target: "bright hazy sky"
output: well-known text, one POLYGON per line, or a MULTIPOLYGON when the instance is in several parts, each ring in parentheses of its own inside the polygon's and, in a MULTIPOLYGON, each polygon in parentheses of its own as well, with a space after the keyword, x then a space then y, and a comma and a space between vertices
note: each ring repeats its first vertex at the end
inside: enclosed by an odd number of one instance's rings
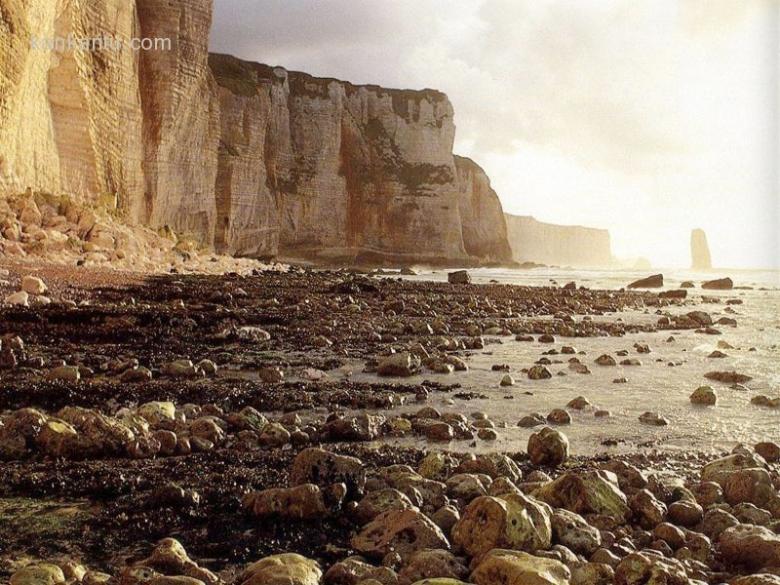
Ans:
POLYGON ((779 107, 780 0, 215 0, 215 21, 211 50, 232 53, 242 58, 355 82, 407 88, 435 87, 447 93, 454 105, 457 130, 455 153, 471 156, 486 169, 506 211, 547 221, 609 228, 614 252, 619 257, 645 256, 658 266, 688 266, 690 229, 701 226, 707 233, 716 267, 780 267, 780 152, 779 107))

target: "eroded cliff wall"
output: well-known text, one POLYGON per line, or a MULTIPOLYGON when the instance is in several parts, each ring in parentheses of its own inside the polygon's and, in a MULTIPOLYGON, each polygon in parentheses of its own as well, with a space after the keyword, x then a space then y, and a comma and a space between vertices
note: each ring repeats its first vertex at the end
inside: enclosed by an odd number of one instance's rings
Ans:
POLYGON ((247 231, 255 233, 269 251, 278 240, 279 251, 286 256, 332 260, 347 259, 405 262, 459 262, 469 258, 463 239, 457 174, 452 149, 454 130, 452 105, 443 94, 431 90, 419 91, 389 90, 373 86, 362 86, 242 61, 225 55, 211 55, 211 65, 218 84, 223 123, 218 200, 220 231, 216 240, 228 249, 242 254, 250 243, 244 241, 247 231))
POLYGON ((499 263, 507 263, 512 261, 512 254, 507 235, 506 223, 502 207, 498 196, 491 186, 487 173, 476 163, 467 157, 455 156, 459 197, 459 206, 464 244, 467 253, 471 256, 481 258, 484 262, 499 263))
POLYGON ((213 243, 216 218, 215 184, 217 175, 217 151, 220 139, 220 115, 216 87, 208 65, 208 47, 212 13, 212 2, 201 0, 136 0, 142 35, 149 39, 172 39, 170 50, 144 51, 140 53, 140 92, 143 109, 144 174, 145 178, 144 221, 156 226, 168 225, 178 232, 186 233, 207 244, 213 243))
POLYGON ((28 188, 53 192, 66 192, 92 200, 108 194, 121 194, 119 205, 128 212, 143 192, 141 124, 142 116, 138 87, 138 57, 126 42, 122 50, 92 51, 79 46, 60 51, 49 41, 68 38, 87 39, 109 33, 120 42, 138 36, 139 24, 134 4, 125 0, 0 0, 0 171, 0 189, 6 193, 28 188))
POLYGON ((206 245, 237 255, 294 257, 330 261, 425 262, 458 264, 508 261, 510 256, 499 202, 480 167, 452 155, 455 130, 452 105, 444 94, 433 90, 392 90, 321 78, 207 53, 212 9, 211 0, 0 0, 0 191, 10 194, 28 188, 56 193, 69 193, 87 202, 115 197, 126 219, 154 227, 168 226, 206 245), (133 51, 128 41, 121 51, 32 47, 31 39, 92 38, 106 35, 127 41, 131 38, 171 39, 168 49, 133 51))
POLYGON ((612 265, 612 258, 610 236, 608 230, 576 226, 566 226, 540 222, 529 216, 518 216, 506 214, 508 237, 514 259, 519 262, 533 262, 551 265, 562 265, 580 267, 606 267, 612 265))

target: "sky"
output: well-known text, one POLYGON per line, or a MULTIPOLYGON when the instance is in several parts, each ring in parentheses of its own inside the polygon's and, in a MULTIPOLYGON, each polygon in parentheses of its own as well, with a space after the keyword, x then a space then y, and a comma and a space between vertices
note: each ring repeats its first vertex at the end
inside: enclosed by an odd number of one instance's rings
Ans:
POLYGON ((506 211, 555 223, 584 225, 610 229, 614 255, 625 258, 646 257, 656 266, 687 266, 690 261, 690 230, 703 227, 708 236, 714 264, 719 267, 780 267, 780 0, 216 0, 211 50, 322 76, 400 88, 434 88, 446 92, 455 107, 456 153, 472 157, 487 171, 506 211))

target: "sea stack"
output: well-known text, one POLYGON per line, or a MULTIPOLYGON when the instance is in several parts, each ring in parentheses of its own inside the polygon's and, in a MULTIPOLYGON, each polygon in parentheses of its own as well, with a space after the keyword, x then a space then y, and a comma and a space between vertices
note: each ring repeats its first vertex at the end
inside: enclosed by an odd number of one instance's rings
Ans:
POLYGON ((691 245, 692 269, 712 269, 711 257, 706 234, 703 229, 693 229, 691 235, 691 245))

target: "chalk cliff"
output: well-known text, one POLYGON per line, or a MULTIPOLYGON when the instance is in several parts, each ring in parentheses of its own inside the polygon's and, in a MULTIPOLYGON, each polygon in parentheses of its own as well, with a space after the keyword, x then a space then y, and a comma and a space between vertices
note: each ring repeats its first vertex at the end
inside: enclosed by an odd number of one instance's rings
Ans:
POLYGON ((120 194, 119 205, 128 212, 143 195, 143 143, 141 139, 142 113, 139 96, 137 58, 126 41, 139 35, 139 20, 134 3, 123 0, 104 0, 97 2, 81 0, 0 0, 0 193, 14 193, 29 187, 37 190, 74 193, 93 201, 109 194, 120 194), (92 51, 81 48, 62 51, 51 50, 48 39, 89 39, 107 34, 125 43, 121 51, 92 51))
POLYGON ((452 150, 455 131, 452 106, 444 94, 431 90, 418 91, 390 90, 374 86, 362 86, 248 62, 224 55, 211 55, 211 66, 218 85, 223 122, 220 153, 219 216, 218 243, 234 253, 245 253, 247 228, 267 239, 266 248, 271 251, 277 238, 280 252, 286 256, 332 260, 349 260, 457 262, 468 258, 462 235, 457 178, 452 150), (244 225, 250 216, 256 218, 251 226, 244 225))
POLYGON ((693 229, 691 235, 691 247, 692 269, 707 270, 712 268, 712 262, 706 234, 703 229, 693 229))
POLYGON ((192 234, 198 241, 213 244, 216 216, 215 188, 217 173, 217 151, 220 140, 220 114, 215 84, 208 65, 208 48, 212 14, 212 2, 201 0, 136 0, 142 36, 151 39, 160 38, 173 40, 171 50, 140 51, 139 85, 143 114, 143 128, 145 196, 141 219, 153 226, 169 226, 177 232, 192 234))
POLYGON ((607 230, 577 226, 559 225, 541 222, 529 216, 518 216, 506 214, 508 237, 515 261, 522 262, 533 262, 551 265, 562 265, 580 267, 609 267, 613 262, 611 248, 610 235, 607 230))
POLYGON ((492 263, 506 263, 512 261, 512 252, 508 240, 506 222, 500 201, 496 193, 491 187, 489 178, 482 168, 472 160, 466 157, 456 156, 455 159, 463 240, 466 251, 469 255, 492 263))
POLYGON ((453 109, 445 94, 432 90, 393 90, 322 78, 207 53, 212 7, 211 0, 0 0, 0 193, 11 194, 27 189, 71 194, 84 203, 112 199, 126 220, 157 228, 167 226, 206 245, 236 255, 389 262, 473 263, 510 261, 500 203, 477 165, 453 156, 453 109), (128 43, 121 52, 31 47, 31 40, 70 36, 80 39, 108 35, 124 40, 139 37, 172 39, 170 50, 132 51, 128 43))

